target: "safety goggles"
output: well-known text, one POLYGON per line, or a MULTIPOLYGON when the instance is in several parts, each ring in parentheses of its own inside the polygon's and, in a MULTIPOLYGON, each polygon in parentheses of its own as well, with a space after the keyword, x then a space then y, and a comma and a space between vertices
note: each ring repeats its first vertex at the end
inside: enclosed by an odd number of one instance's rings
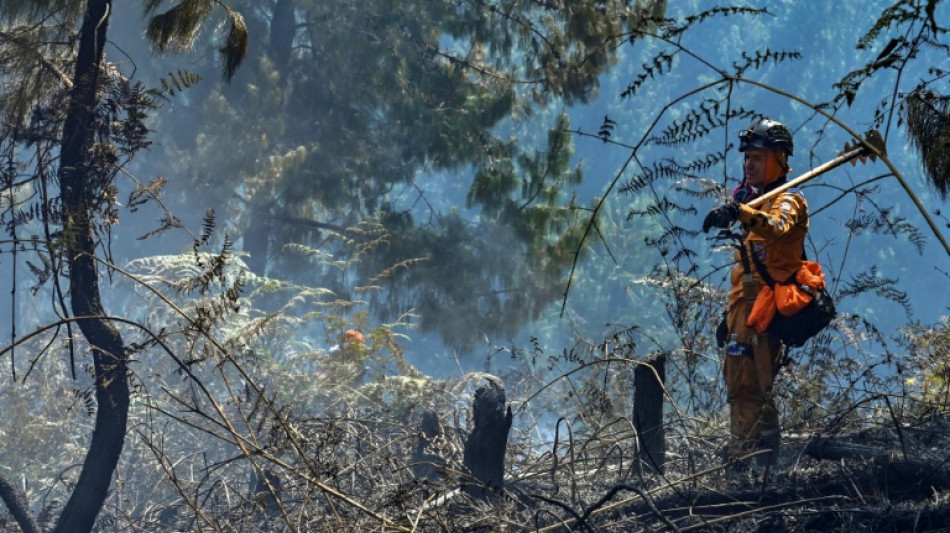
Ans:
POLYGON ((738 136, 741 141, 750 141, 754 140, 758 138, 765 139, 766 135, 760 132, 757 132, 751 129, 740 130, 738 136))

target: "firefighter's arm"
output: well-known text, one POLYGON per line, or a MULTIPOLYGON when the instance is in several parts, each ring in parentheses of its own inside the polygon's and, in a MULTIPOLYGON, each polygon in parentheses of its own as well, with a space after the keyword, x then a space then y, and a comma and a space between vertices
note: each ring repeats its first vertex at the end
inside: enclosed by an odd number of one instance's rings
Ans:
POLYGON ((807 205, 802 195, 797 193, 785 193, 773 202, 767 211, 760 211, 743 204, 739 206, 738 220, 753 234, 766 239, 773 239, 783 236, 807 216, 807 205))

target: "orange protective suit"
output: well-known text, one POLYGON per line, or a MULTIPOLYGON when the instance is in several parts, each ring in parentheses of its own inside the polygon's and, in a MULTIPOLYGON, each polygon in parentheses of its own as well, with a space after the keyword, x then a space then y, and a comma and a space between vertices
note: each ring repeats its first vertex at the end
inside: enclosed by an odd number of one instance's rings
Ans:
MULTIPOLYGON (((750 273, 746 273, 738 253, 736 266, 731 273, 732 288, 729 294, 727 322, 730 334, 735 335, 738 343, 752 345, 752 356, 724 354, 723 369, 731 418, 731 436, 729 451, 733 457, 739 457, 757 449, 777 449, 780 439, 780 427, 778 414, 773 397, 773 385, 779 369, 783 351, 781 341, 765 333, 757 334, 746 322, 761 289, 767 286, 752 262, 751 255, 755 253, 776 283, 781 283, 793 277, 802 265, 802 253, 808 226, 807 204, 799 191, 792 189, 781 194, 764 205, 760 211, 741 204, 738 219, 744 229, 743 244, 750 259, 750 273)), ((764 193, 785 181, 779 180, 766 186, 764 193)))

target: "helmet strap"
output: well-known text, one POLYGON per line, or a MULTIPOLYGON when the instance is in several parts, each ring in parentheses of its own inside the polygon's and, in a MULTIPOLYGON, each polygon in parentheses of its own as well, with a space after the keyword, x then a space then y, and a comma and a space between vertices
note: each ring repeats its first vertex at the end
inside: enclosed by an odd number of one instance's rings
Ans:
POLYGON ((787 154, 782 150, 774 149, 770 151, 773 156, 766 159, 765 178, 763 186, 773 182, 788 173, 790 169, 787 163, 787 154))
POLYGON ((782 169, 784 174, 788 174, 791 170, 788 164, 788 154, 785 150, 777 149, 773 151, 775 158, 782 169))

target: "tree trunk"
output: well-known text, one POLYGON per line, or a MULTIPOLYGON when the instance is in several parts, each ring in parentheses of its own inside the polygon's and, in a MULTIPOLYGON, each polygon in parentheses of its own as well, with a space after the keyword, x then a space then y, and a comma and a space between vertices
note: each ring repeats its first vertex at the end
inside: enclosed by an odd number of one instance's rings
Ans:
POLYGON ((270 36, 268 52, 271 59, 275 62, 279 69, 284 69, 288 65, 292 53, 293 43, 296 31, 295 8, 293 0, 278 0, 273 10, 270 28, 270 36))
POLYGON ((39 533, 40 531, 36 525, 28 511, 29 507, 24 496, 10 483, 0 475, 0 498, 4 501, 12 516, 19 526, 23 533, 39 533))
POLYGON ((665 439, 663 423, 663 412, 666 354, 661 354, 636 367, 634 371, 634 383, 635 389, 633 418, 639 444, 638 457, 644 466, 653 471, 663 473, 665 464, 665 439))
POLYGON ((413 452, 411 470, 417 479, 425 479, 431 481, 436 481, 441 477, 445 464, 445 460, 437 451, 436 440, 442 437, 443 431, 436 412, 431 411, 425 411, 421 418, 420 426, 415 448, 413 452))
POLYGON ((57 522, 55 533, 90 532, 105 500, 124 443, 129 405, 129 390, 127 378, 127 353, 118 330, 105 320, 100 297, 97 266, 93 258, 96 248, 91 220, 94 215, 92 197, 96 177, 89 163, 89 154, 93 141, 94 112, 97 102, 98 80, 112 4, 111 0, 88 0, 80 33, 73 88, 63 128, 59 174, 64 221, 64 235, 68 236, 67 247, 72 312, 92 349, 97 405, 96 419, 90 445, 78 481, 57 522))
POLYGON ((474 427, 465 444, 463 454, 463 463, 475 482, 467 481, 462 483, 463 490, 471 496, 484 498, 504 489, 504 461, 508 435, 512 422, 512 415, 510 406, 506 408, 506 396, 503 386, 496 380, 489 380, 487 385, 480 387, 476 390, 473 406, 474 427))

